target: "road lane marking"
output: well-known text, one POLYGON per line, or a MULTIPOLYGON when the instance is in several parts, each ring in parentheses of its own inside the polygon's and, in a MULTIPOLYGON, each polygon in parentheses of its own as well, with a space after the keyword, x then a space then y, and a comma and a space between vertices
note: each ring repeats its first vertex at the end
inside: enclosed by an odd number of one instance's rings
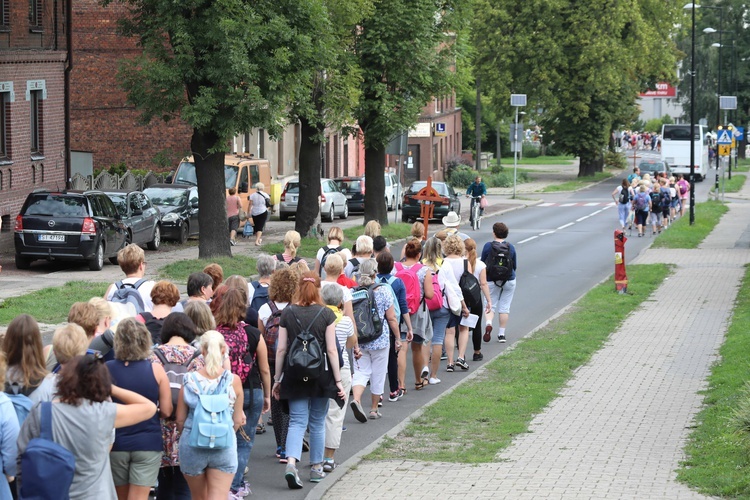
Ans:
POLYGON ((562 204, 558 206, 565 207, 575 206, 578 204, 576 203, 565 203, 567 204, 562 204))
POLYGON ((597 202, 592 202, 584 204, 584 206, 597 206, 600 204, 597 202))
POLYGON ((522 244, 533 240, 538 238, 540 236, 535 236, 537 235, 530 237, 526 239, 519 241, 518 244, 522 244))
POLYGON ((555 230, 551 230, 540 234, 539 236, 543 236, 551 234, 554 234, 555 232, 555 230))
POLYGON ((591 215, 587 215, 587 216, 582 217, 578 219, 576 219, 576 222, 580 222, 590 217, 591 217, 591 215))
POLYGON ((561 230, 574 225, 573 221, 557 228, 557 230, 561 230))

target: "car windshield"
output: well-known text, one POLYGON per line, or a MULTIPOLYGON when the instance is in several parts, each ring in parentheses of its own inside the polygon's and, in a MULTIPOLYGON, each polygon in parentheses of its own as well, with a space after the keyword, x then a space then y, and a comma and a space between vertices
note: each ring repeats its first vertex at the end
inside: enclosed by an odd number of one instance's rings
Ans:
POLYGON ((195 166, 192 162, 181 162, 179 166, 175 175, 174 182, 193 185, 197 185, 197 182, 195 166))
MULTIPOLYGON (((665 125, 663 131, 663 140, 670 141, 668 140, 681 141, 690 141, 690 125, 665 125)), ((698 126, 694 126, 695 140, 700 141, 700 129, 698 126)))
MULTIPOLYGON (((410 193, 416 193, 427 185, 427 181, 416 181, 410 186, 407 192, 410 193)), ((433 182, 432 186, 439 194, 443 196, 447 196, 448 192, 446 184, 438 182, 433 182)))
POLYGON ((72 196, 49 194, 39 194, 33 196, 24 213, 25 216, 47 216, 70 217, 87 217, 88 213, 84 198, 80 196, 72 196))
POLYGON ((151 200, 154 205, 161 206, 177 207, 185 205, 187 200, 187 191, 183 189, 157 188, 147 188, 144 192, 151 200))
POLYGON ((119 214, 123 215, 127 215, 127 197, 125 194, 107 193, 108 197, 112 200, 119 214))
POLYGON ((286 186, 286 192, 290 194, 295 194, 299 193, 299 183, 297 182, 288 182, 286 186))
POLYGON ((237 178, 239 170, 239 167, 230 165, 224 165, 225 181, 226 190, 235 187, 237 184, 237 178))
POLYGON ((640 171, 660 172, 665 170, 665 166, 664 166, 663 162, 646 162, 639 164, 640 171))
POLYGON ((358 179, 353 179, 351 180, 340 180, 336 181, 337 184, 342 192, 347 193, 357 193, 361 192, 365 182, 358 179))

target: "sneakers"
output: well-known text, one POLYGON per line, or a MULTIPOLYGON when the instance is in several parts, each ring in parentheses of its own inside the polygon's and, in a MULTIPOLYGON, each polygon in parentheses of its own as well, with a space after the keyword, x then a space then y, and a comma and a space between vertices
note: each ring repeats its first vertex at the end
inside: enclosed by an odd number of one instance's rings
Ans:
POLYGON ((430 385, 436 385, 441 383, 441 381, 439 378, 435 377, 431 377, 428 382, 429 382, 430 385))
POLYGON ((444 350, 441 355, 440 360, 447 360, 447 355, 444 350))
POLYGON ((242 485, 239 490, 235 492, 230 490, 230 495, 232 495, 233 499, 242 499, 247 496, 251 495, 252 493, 249 483, 247 481, 243 481, 242 485))
POLYGON ((362 423, 366 423, 368 421, 367 416, 364 411, 360 403, 356 400, 352 400, 350 404, 350 408, 351 408, 356 419, 358 421, 362 423))
POLYGON ((427 379, 429 378, 430 372, 429 368, 426 366, 424 366, 421 372, 420 377, 422 380, 427 379))
POLYGON ((325 458, 323 464, 323 471, 327 473, 329 473, 333 471, 337 466, 333 459, 325 458))
POLYGON ((310 481, 314 483, 320 482, 324 477, 325 479, 326 475, 322 466, 320 469, 316 469, 315 467, 311 467, 310 476, 310 481))
POLYGON ((480 351, 480 353, 474 353, 473 356, 473 361, 479 361, 483 360, 483 355, 480 351))
POLYGON ((483 341, 486 342, 490 342, 491 340, 491 335, 492 327, 491 325, 487 325, 483 337, 483 341))
POLYGON ((276 451, 276 456, 279 460, 280 463, 284 463, 285 465, 288 461, 285 452, 286 451, 279 446, 276 451))
POLYGON ((290 489, 299 489, 303 488, 303 483, 299 477, 297 468, 291 464, 287 464, 285 472, 285 478, 290 489))
POLYGON ((452 364, 448 364, 446 368, 446 371, 449 372, 454 372, 454 365, 452 364))
POLYGON ((505 335, 498 335, 498 337, 497 338, 499 343, 504 343, 506 342, 506 338, 505 335))
POLYGON ((388 398, 390 402, 395 402, 399 400, 402 395, 402 393, 401 389, 400 389, 395 392, 393 392, 389 393, 389 398, 388 398))
POLYGON ((469 368, 469 366, 464 359, 465 358, 457 358, 456 362, 454 363, 457 365, 463 370, 468 370, 469 368))

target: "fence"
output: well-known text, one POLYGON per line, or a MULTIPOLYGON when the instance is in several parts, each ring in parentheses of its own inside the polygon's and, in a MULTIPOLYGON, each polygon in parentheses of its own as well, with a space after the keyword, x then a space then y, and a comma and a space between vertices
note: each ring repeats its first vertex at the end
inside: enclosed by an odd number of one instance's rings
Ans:
POLYGON ((71 180, 71 188, 78 190, 88 190, 92 189, 105 191, 108 190, 142 190, 152 185, 165 182, 168 173, 158 175, 150 172, 145 176, 137 175, 127 172, 121 176, 104 171, 96 176, 84 176, 78 173, 74 174, 71 180))

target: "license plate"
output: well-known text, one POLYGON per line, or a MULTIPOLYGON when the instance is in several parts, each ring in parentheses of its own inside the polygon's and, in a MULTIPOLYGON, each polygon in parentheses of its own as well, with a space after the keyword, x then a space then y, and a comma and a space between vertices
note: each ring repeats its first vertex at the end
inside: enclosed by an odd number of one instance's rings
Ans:
POLYGON ((346 196, 347 199, 352 199, 353 197, 353 195, 349 194, 347 195, 346 196))
POLYGON ((65 242, 65 236, 63 235, 52 235, 44 234, 38 236, 38 241, 53 242, 65 242))
POLYGON ((297 202, 297 196, 290 196, 290 202, 297 202))

